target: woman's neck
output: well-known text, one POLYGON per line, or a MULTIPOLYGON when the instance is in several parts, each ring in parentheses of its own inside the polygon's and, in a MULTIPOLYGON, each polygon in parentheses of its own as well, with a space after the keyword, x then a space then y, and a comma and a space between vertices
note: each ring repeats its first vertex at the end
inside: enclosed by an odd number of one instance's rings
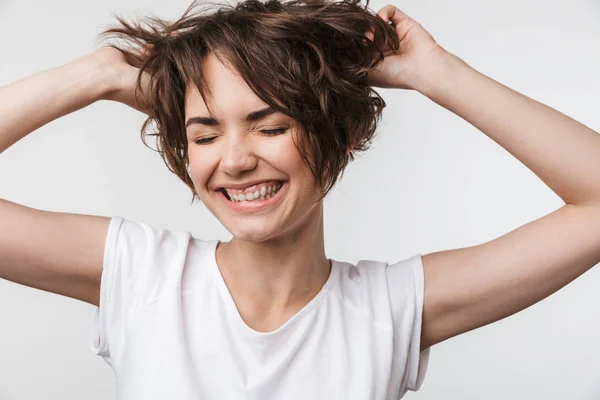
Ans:
POLYGON ((290 309, 300 309, 312 299, 321 289, 329 277, 331 265, 324 252, 323 207, 321 203, 306 217, 305 222, 294 231, 270 240, 258 243, 242 241, 234 238, 229 242, 218 243, 216 258, 218 266, 236 305, 243 304, 249 314, 260 314, 264 317, 288 314, 290 309))

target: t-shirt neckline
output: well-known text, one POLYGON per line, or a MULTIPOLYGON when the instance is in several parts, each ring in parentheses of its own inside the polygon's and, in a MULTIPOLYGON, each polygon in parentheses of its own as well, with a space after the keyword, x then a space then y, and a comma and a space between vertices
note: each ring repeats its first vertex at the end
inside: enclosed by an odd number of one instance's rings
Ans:
POLYGON ((330 275, 321 289, 306 305, 277 329, 269 332, 259 332, 248 326, 242 318, 230 292, 226 284, 216 261, 216 250, 220 240, 213 240, 211 248, 210 268, 215 277, 215 282, 236 322, 239 327, 241 332, 247 336, 259 341, 264 341, 273 340, 288 330, 303 316, 310 312, 321 304, 330 292, 338 276, 338 264, 336 260, 329 258, 331 265, 330 275))

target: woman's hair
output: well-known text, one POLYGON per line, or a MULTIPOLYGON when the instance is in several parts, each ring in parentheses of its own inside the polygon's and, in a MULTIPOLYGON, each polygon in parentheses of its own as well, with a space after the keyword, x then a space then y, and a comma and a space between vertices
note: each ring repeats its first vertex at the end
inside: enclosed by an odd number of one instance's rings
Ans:
POLYGON ((368 8, 369 0, 362 6, 359 0, 295 0, 284 2, 277 0, 245 0, 234 5, 223 3, 199 3, 194 1, 177 21, 169 22, 153 16, 130 23, 113 14, 120 23, 100 33, 99 37, 114 36, 125 40, 125 46, 109 42, 108 46, 122 50, 128 63, 140 69, 135 96, 147 111, 148 117, 141 129, 142 142, 149 148, 144 136, 156 136, 158 152, 169 169, 179 177, 193 192, 191 203, 198 197, 187 170, 188 158, 184 105, 187 85, 195 84, 206 104, 206 86, 201 67, 202 60, 210 53, 239 74, 258 97, 274 109, 287 115, 300 124, 304 133, 302 143, 294 142, 302 158, 321 187, 323 199, 342 175, 349 161, 354 161, 354 152, 367 150, 378 125, 385 102, 367 83, 368 71, 383 61, 385 45, 398 50, 399 42, 394 29, 368 8), (141 78, 143 71, 149 74, 149 91, 141 92, 141 78), (215 12, 207 13, 210 4, 221 6, 215 12), (154 45, 150 54, 141 52, 148 44, 154 45), (373 32, 372 41, 364 35, 369 30, 373 32), (146 133, 153 124, 155 133, 146 133))

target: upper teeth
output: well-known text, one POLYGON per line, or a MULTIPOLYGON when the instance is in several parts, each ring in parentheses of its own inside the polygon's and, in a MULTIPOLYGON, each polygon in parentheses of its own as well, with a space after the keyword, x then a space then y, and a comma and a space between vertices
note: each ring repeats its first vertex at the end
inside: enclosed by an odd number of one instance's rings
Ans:
MULTIPOLYGON (((281 187, 283 183, 279 182, 275 184, 267 184, 260 186, 256 187, 253 192, 244 193, 234 193, 233 189, 224 188, 232 201, 252 201, 258 199, 264 200, 274 196, 281 187)), ((234 191, 239 192, 239 190, 234 191)))

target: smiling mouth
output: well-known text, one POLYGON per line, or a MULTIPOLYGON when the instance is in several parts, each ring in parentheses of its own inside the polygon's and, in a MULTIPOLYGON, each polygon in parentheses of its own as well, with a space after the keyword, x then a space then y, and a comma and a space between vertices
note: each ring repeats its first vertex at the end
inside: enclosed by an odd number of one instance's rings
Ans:
POLYGON ((231 196, 237 196, 234 200, 224 188, 217 189, 217 191, 223 194, 224 197, 229 201, 235 203, 251 203, 255 201, 267 200, 268 199, 275 196, 281 189, 285 185, 287 181, 277 181, 276 185, 260 191, 250 192, 231 196))

